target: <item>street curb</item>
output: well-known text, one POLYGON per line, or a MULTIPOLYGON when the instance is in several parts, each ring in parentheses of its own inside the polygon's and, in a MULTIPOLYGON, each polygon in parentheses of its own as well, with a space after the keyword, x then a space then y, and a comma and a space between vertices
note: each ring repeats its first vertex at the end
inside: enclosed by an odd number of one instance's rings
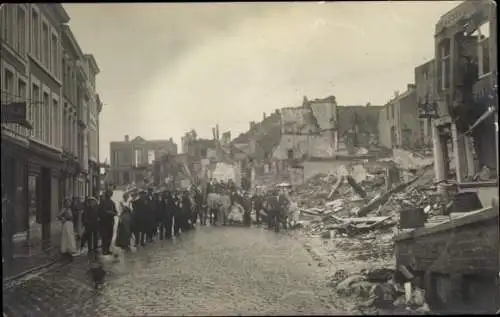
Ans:
POLYGON ((17 275, 12 276, 7 278, 4 278, 3 281, 4 284, 12 282, 22 278, 23 277, 34 272, 53 266, 59 262, 61 262, 61 259, 57 259, 53 260, 48 263, 42 265, 36 266, 32 268, 17 274, 17 275))
MULTIPOLYGON (((42 265, 36 266, 27 270, 10 277, 4 278, 3 277, 3 281, 2 281, 4 285, 14 281, 18 280, 27 275, 35 272, 38 271, 54 266, 54 268, 58 267, 62 267, 70 264, 74 262, 64 261, 60 256, 56 256, 54 260, 50 261, 47 263, 42 265), (61 265, 57 266, 56 263, 61 263, 61 265)), ((101 249, 101 246, 99 245, 97 250, 101 249)))

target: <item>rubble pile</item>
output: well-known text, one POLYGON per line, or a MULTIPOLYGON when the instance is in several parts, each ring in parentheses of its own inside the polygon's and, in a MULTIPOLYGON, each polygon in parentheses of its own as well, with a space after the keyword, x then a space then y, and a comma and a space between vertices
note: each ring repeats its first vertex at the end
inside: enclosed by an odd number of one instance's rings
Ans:
POLYGON ((431 166, 421 167, 419 171, 415 173, 407 172, 413 176, 408 182, 402 182, 390 190, 386 190, 385 181, 386 169, 382 166, 366 168, 364 180, 357 182, 347 173, 338 173, 334 175, 319 174, 312 178, 305 184, 296 188, 292 195, 292 199, 298 202, 301 213, 301 225, 309 235, 314 235, 333 240, 338 252, 331 254, 337 257, 341 254, 348 257, 352 260, 377 262, 386 265, 392 264, 393 250, 393 237, 399 230, 400 211, 405 208, 422 208, 427 217, 437 213, 442 207, 440 200, 433 192, 436 188, 432 185, 434 174, 431 166))
POLYGON ((395 271, 387 268, 374 268, 369 270, 364 269, 357 273, 350 274, 342 269, 335 272, 331 277, 329 281, 329 286, 333 288, 338 296, 345 298, 350 298, 358 303, 356 309, 364 314, 369 313, 375 313, 381 310, 385 310, 386 312, 417 315, 429 313, 429 309, 425 299, 425 295, 423 290, 410 282, 405 283, 404 288, 394 282, 395 271))

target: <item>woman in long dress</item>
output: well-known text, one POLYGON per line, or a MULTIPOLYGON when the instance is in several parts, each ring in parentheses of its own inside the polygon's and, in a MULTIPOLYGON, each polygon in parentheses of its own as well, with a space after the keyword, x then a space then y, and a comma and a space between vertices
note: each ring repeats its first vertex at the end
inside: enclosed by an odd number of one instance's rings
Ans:
POLYGON ((127 193, 123 194, 123 201, 119 205, 120 213, 120 217, 118 225, 117 235, 115 245, 125 251, 130 251, 130 243, 132 232, 131 228, 132 222, 132 212, 127 193))
POLYGON ((76 244, 74 230, 73 220, 73 216, 71 208, 71 203, 72 203, 70 199, 65 199, 63 207, 58 217, 62 224, 61 239, 61 253, 63 256, 67 256, 71 261, 75 252, 76 254, 76 244))

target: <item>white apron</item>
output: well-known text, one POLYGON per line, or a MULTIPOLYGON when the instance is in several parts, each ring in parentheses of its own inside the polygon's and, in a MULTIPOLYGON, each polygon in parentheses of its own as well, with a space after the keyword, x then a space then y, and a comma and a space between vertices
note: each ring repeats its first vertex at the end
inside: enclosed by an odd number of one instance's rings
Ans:
POLYGON ((76 248, 76 244, 74 231, 73 222, 71 221, 63 221, 62 226, 61 247, 61 253, 74 253, 77 251, 76 248))

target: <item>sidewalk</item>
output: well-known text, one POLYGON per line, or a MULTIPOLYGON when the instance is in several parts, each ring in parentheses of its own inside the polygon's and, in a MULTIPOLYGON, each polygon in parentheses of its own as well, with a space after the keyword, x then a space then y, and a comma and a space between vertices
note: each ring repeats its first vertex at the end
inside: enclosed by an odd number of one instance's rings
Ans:
POLYGON ((59 248, 54 246, 45 251, 39 251, 35 253, 28 254, 16 256, 9 265, 3 264, 3 283, 17 278, 30 273, 37 270, 47 267, 59 261, 60 255, 59 248))

